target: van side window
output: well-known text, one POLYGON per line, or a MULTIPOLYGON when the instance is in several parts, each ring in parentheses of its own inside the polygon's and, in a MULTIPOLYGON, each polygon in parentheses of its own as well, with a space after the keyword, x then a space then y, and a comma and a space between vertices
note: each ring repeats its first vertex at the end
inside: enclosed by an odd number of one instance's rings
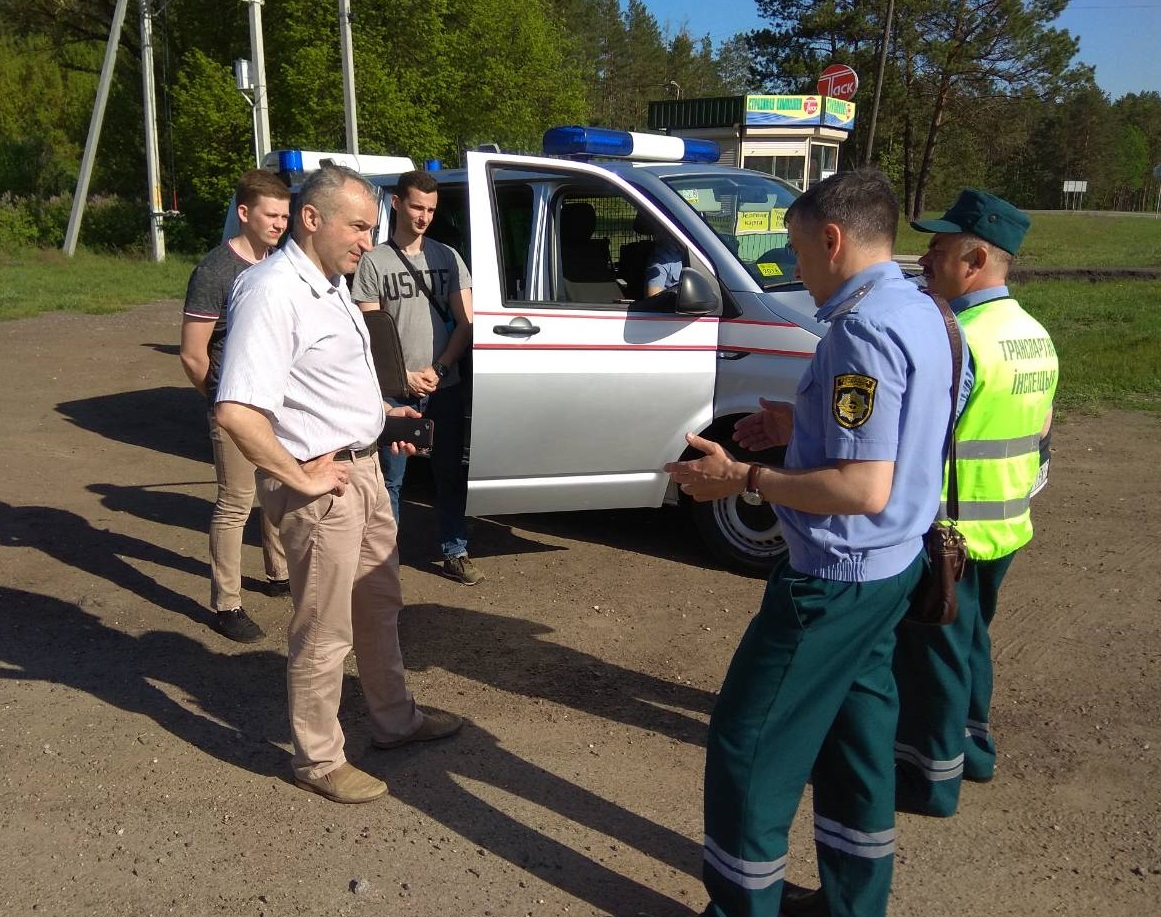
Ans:
POLYGON ((633 311, 673 311, 674 298, 648 297, 647 275, 657 273, 658 262, 667 262, 672 281, 661 286, 672 287, 688 258, 646 213, 613 188, 566 188, 554 200, 555 228, 554 235, 556 262, 552 285, 553 298, 559 305, 582 304, 586 307, 612 307, 633 311))
POLYGON ((526 299, 529 286, 528 268, 532 237, 534 188, 530 184, 519 182, 499 184, 495 189, 495 202, 498 224, 502 288, 505 301, 521 301, 526 299))
POLYGON ((509 170, 501 168, 490 172, 506 305, 532 300, 545 307, 674 312, 676 297, 670 293, 648 297, 646 276, 657 259, 666 260, 675 283, 682 267, 689 264, 687 252, 662 230, 637 203, 610 183, 547 170, 509 170))
POLYGON ((619 303, 628 298, 625 290, 618 282, 612 259, 612 238, 625 236, 627 217, 631 206, 619 199, 576 195, 567 192, 558 199, 556 211, 556 238, 558 250, 557 302, 619 303))

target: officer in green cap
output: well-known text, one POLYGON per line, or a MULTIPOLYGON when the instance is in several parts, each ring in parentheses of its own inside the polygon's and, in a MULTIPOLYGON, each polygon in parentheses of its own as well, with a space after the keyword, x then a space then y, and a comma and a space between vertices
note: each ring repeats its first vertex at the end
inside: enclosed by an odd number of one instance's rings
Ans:
POLYGON ((993 679, 989 627, 996 611, 999 588, 1016 554, 1034 535, 1028 504, 1040 469, 1040 445, 1049 430, 1058 371, 1056 352, 1047 331, 1012 298, 1006 284, 1009 269, 1030 224, 1028 216, 1003 199, 983 191, 968 188, 940 219, 911 222, 914 229, 934 235, 920 262, 929 291, 947 298, 960 323, 969 349, 960 414, 955 427, 960 529, 967 542, 969 561, 958 590, 959 614, 955 623, 944 628, 904 623, 899 628, 894 667, 901 703, 896 745, 896 805, 899 810, 946 817, 955 813, 962 779, 986 783, 994 774, 996 754, 989 718, 993 679))

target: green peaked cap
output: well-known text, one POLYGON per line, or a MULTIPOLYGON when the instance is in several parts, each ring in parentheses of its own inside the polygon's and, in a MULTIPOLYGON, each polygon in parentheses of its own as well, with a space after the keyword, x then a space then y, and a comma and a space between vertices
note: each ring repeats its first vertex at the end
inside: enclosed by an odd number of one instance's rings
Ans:
POLYGON ((971 233, 1015 256, 1030 225, 1030 218, 1010 203, 990 193, 975 189, 965 189, 960 195, 952 207, 938 219, 912 221, 910 225, 918 231, 933 233, 971 233))

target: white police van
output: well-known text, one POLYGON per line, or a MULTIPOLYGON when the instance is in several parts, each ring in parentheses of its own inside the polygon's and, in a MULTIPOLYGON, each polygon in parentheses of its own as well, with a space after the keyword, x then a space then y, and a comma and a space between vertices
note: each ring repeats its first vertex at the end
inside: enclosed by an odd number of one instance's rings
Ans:
MULTIPOLYGON (((439 206, 428 235, 459 250, 472 271, 474 304, 473 385, 468 512, 476 516, 652 506, 687 501, 707 545, 718 558, 735 566, 762 569, 786 549, 771 507, 750 507, 735 497, 701 505, 684 499, 660 468, 690 452, 683 435, 692 430, 742 454, 730 438, 736 420, 758 408, 758 396, 789 401, 824 329, 813 320, 814 304, 793 277, 795 266, 782 219, 798 190, 763 173, 718 166, 715 142, 578 127, 548 130, 543 157, 469 151, 466 169, 433 171, 439 185, 439 206), (680 283, 663 293, 646 296, 645 267, 659 255, 680 270, 680 283)), ((403 160, 389 170, 366 176, 381 190, 380 240, 388 234, 391 187, 411 161, 403 160)), ((301 175, 312 163, 300 151, 281 151, 282 169, 301 175)), ((366 173, 378 170, 375 160, 352 164, 366 173)), ((778 462, 780 455, 745 455, 748 460, 778 462)), ((344 154, 320 154, 344 163, 344 154)))

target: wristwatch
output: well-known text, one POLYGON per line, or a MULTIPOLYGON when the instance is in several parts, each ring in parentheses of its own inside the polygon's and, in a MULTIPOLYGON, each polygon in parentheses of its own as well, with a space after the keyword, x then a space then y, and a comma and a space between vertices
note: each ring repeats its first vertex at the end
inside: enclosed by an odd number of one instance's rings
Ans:
POLYGON ((741 499, 748 505, 754 506, 758 506, 765 502, 758 485, 758 472, 764 466, 757 464, 750 464, 747 479, 746 488, 741 495, 741 499))
POLYGON ((432 367, 439 378, 443 379, 446 375, 448 371, 448 367, 438 361, 433 361, 432 367))

